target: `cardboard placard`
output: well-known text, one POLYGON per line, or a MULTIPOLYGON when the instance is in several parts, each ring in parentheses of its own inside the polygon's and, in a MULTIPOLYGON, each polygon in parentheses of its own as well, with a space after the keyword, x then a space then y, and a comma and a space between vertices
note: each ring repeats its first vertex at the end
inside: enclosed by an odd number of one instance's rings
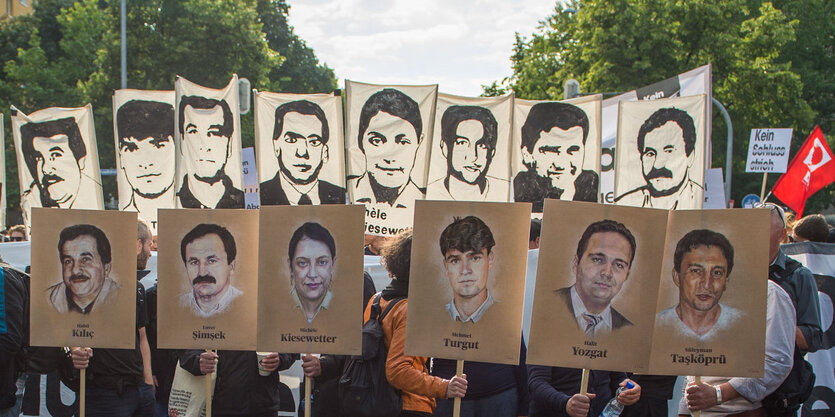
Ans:
POLYGON ((30 312, 31 316, 30 341, 31 346, 75 346, 131 349, 135 348, 137 283, 136 278, 136 249, 137 217, 135 213, 91 210, 59 210, 36 208, 32 210, 33 227, 31 237, 32 252, 30 312))
POLYGON ((409 355, 509 364, 518 364, 519 357, 530 213, 530 203, 492 203, 424 201, 417 204, 415 210, 415 224, 412 249, 405 353, 409 355))
POLYGON ((361 351, 363 263, 362 247, 364 210, 361 206, 323 205, 319 206, 277 207, 265 206, 260 209, 260 226, 258 351, 264 351, 358 355, 361 351))
POLYGON ((158 240, 158 295, 158 346, 162 348, 255 350, 256 342, 258 255, 258 212, 253 210, 221 210, 176 209, 159 211, 160 229, 158 240))
POLYGON ((763 371, 768 266, 770 211, 766 209, 728 209, 724 210, 671 211, 668 223, 649 370, 651 374, 715 376, 762 377, 763 371), (701 324, 696 320, 702 314, 709 317, 701 324), (681 258, 678 273, 675 264, 676 258, 681 258))
POLYGON ((555 200, 546 200, 542 227, 540 252, 533 304, 527 362, 531 364, 577 368, 646 372, 649 358, 646 349, 634 348, 646 344, 652 335, 660 269, 658 254, 663 252, 668 211, 555 200), (584 312, 602 321, 594 323, 587 321, 584 312))

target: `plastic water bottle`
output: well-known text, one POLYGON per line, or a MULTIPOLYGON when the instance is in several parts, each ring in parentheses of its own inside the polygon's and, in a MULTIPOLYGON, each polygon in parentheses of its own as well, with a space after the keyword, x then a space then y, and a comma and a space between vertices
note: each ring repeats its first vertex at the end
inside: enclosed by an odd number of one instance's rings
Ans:
POLYGON ((622 412, 625 406, 619 402, 618 402, 617 398, 620 393, 635 386, 632 381, 627 381, 626 386, 618 388, 615 395, 608 403, 602 412, 600 416, 603 417, 618 417, 622 412))

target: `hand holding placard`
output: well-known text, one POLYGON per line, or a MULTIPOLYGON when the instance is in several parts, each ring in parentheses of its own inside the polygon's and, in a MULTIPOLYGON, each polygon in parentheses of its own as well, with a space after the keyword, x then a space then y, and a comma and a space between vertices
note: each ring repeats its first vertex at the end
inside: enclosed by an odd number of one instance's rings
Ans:
POLYGON ((74 367, 80 371, 79 402, 79 417, 85 417, 86 399, 86 368, 88 367, 90 359, 93 355, 92 349, 88 347, 84 348, 78 347, 73 347, 71 350, 71 355, 74 367))

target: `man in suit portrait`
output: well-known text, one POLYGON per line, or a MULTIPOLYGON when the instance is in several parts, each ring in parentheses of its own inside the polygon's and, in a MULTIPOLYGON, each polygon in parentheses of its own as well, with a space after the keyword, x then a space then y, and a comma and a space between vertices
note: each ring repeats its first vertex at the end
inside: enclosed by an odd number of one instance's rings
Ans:
POLYGON ((345 189, 318 178, 324 163, 328 161, 329 155, 328 149, 329 133, 328 122, 324 112, 320 106, 307 100, 298 100, 280 105, 276 108, 274 129, 272 137, 273 150, 280 168, 273 178, 260 184, 261 205, 292 205, 345 204, 345 189))
POLYGON ((514 202, 533 202, 533 212, 542 213, 545 198, 558 199, 570 201, 597 201, 599 178, 597 173, 591 170, 584 170, 585 147, 589 132, 589 118, 583 110, 571 104, 559 102, 543 102, 532 106, 521 130, 522 143, 521 148, 524 170, 519 172, 514 179, 514 202))
POLYGON ((607 219, 590 224, 581 237, 572 264, 571 270, 576 282, 571 286, 554 291, 577 322, 579 329, 591 338, 633 325, 630 321, 611 306, 612 300, 618 295, 629 275, 636 248, 636 240, 630 231, 621 223, 607 219))

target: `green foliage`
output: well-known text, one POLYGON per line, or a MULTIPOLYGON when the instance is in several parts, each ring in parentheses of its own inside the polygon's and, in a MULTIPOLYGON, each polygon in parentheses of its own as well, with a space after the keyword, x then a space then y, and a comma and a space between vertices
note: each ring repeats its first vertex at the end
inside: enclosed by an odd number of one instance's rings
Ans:
MULTIPOLYGON (((319 63, 313 51, 296 35, 287 23, 289 8, 283 0, 132 0, 127 3, 127 88, 171 90, 177 74, 207 87, 219 88, 226 85, 234 73, 249 79, 253 87, 261 90, 295 92, 329 92, 337 85, 332 69, 319 63)), ((112 117, 112 92, 120 87, 120 0, 39 0, 32 15, 0 20, 0 108, 7 109, 13 104, 27 113, 50 106, 74 107, 93 104, 100 163, 102 168, 113 168, 115 164, 112 117)), ((6 123, 7 200, 12 211, 18 206, 19 192, 10 123, 6 123)), ((254 146, 253 114, 242 115, 242 146, 254 146)), ((105 202, 116 197, 115 181, 105 179, 105 202)))
MULTIPOLYGON (((832 147, 835 121, 835 82, 832 69, 835 64, 835 22, 832 18, 835 5, 834 0, 796 0, 773 3, 751 0, 728 0, 721 2, 706 0, 572 0, 555 6, 554 13, 542 20, 536 31, 528 39, 517 34, 512 59, 513 76, 483 87, 485 95, 497 95, 513 89, 517 97, 529 99, 561 99, 565 80, 573 78, 579 81, 584 92, 620 92, 651 84, 708 63, 712 64, 713 96, 728 108, 734 126, 733 197, 738 201, 747 193, 759 193, 762 175, 744 173, 744 161, 751 129, 761 127, 791 127, 795 129, 793 151, 797 150, 816 122, 820 123, 832 147)), ((725 139, 724 118, 715 110, 713 117, 713 165, 725 167, 725 139)), ((807 211, 822 210, 834 200, 835 187, 831 186, 809 199, 807 211)), ((772 175, 769 183, 776 181, 777 175, 772 175)))

